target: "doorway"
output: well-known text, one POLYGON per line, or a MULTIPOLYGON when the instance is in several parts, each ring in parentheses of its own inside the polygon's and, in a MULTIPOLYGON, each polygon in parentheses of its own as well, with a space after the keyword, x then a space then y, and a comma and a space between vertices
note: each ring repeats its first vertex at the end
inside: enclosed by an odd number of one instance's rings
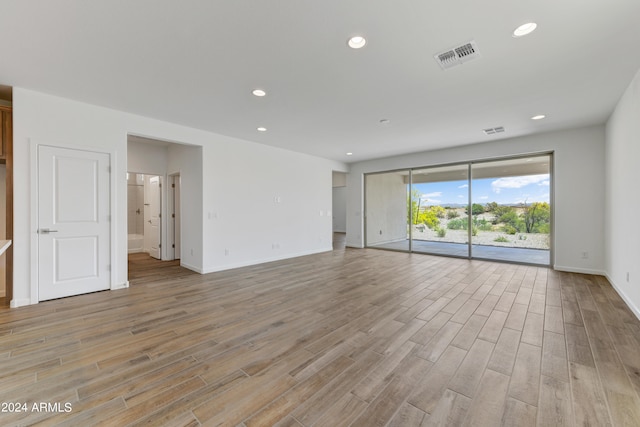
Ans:
POLYGON ((346 173, 333 171, 332 176, 332 218, 333 248, 336 249, 343 249, 346 245, 346 215, 347 193, 347 188, 346 173))
POLYGON ((130 172, 127 175, 127 206, 128 254, 145 252, 155 259, 162 259, 161 247, 162 235, 162 193, 162 177, 158 175, 153 175, 130 172))

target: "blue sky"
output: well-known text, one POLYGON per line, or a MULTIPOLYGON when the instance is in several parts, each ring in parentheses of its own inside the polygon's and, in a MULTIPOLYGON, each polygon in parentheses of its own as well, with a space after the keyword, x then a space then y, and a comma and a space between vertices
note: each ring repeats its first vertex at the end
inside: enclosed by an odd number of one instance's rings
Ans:
MULTIPOLYGON (((473 203, 485 204, 491 202, 496 202, 500 204, 515 204, 537 202, 550 202, 550 177, 548 173, 539 175, 533 175, 484 179, 476 179, 472 181, 473 191, 473 203)), ((429 205, 466 204, 468 196, 468 182, 464 181, 450 181, 446 182, 414 184, 414 188, 422 194, 422 205, 429 205)))

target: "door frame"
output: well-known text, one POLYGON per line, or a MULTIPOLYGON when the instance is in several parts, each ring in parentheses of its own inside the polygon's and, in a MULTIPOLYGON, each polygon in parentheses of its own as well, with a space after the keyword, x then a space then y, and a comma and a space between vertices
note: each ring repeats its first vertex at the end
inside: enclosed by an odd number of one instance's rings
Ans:
POLYGON ((180 258, 181 256, 181 234, 182 230, 181 217, 181 202, 182 198, 181 193, 181 175, 179 171, 168 175, 167 183, 166 188, 167 186, 167 208, 166 212, 167 222, 166 230, 167 242, 166 241, 167 249, 167 260, 173 260, 177 259, 176 256, 175 245, 178 245, 178 249, 180 249, 180 258), (177 179, 180 184, 176 185, 176 179, 177 179), (179 237, 180 238, 176 239, 176 231, 179 237), (176 230, 176 218, 178 222, 176 230), (176 198, 176 191, 178 193, 178 197, 176 198), (178 204, 176 204, 176 199, 178 199, 178 204), (175 217, 169 216, 175 214, 175 217))
POLYGON ((110 149, 57 142, 48 142, 30 138, 29 142, 30 168, 30 196, 31 204, 30 211, 31 215, 30 228, 30 254, 31 258, 30 285, 30 304, 39 304, 39 269, 38 256, 39 252, 38 223, 39 196, 38 191, 38 175, 39 171, 38 154, 39 146, 86 151, 109 155, 110 167, 110 194, 109 198, 110 206, 110 263, 111 267, 110 290, 127 287, 126 283, 121 286, 117 286, 118 266, 117 250, 118 242, 116 230, 117 220, 117 182, 116 177, 117 173, 117 153, 116 149, 110 149))

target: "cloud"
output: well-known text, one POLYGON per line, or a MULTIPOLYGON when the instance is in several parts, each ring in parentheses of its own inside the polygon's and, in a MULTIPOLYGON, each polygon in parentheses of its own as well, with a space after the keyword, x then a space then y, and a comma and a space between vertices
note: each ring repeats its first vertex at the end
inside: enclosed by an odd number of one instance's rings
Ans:
POLYGON ((423 199, 429 199, 435 197, 440 197, 442 196, 442 192, 434 192, 430 193, 422 194, 421 197, 423 199))
POLYGON ((524 187, 528 185, 534 184, 545 185, 541 183, 549 180, 549 174, 540 174, 538 175, 534 175, 499 178, 491 183, 492 190, 496 193, 500 193, 501 189, 516 189, 524 187))
POLYGON ((544 181, 543 181, 538 184, 540 186, 548 186, 550 185, 550 181, 548 180, 544 181))
POLYGON ((457 187, 460 189, 465 188, 468 188, 468 184, 464 184, 457 187))
POLYGON ((487 196, 482 196, 478 198, 481 200, 486 200, 490 198, 487 196))

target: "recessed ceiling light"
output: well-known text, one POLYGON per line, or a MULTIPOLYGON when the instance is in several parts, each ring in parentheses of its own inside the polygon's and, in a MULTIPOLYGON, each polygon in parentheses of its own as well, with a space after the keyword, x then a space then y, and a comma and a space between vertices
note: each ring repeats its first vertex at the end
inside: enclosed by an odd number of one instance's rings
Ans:
POLYGON ((512 36, 518 38, 516 37, 521 37, 529 34, 534 31, 537 27, 537 23, 531 22, 522 25, 516 28, 513 32, 512 36))
POLYGON ((349 156, 353 155, 353 153, 351 152, 347 152, 346 155, 349 156))
POLYGON ((547 116, 540 114, 542 115, 536 115, 530 118, 533 120, 540 120, 545 118, 547 116))
POLYGON ((266 92, 264 90, 260 89, 254 89, 252 92, 252 94, 258 97, 262 97, 266 95, 266 92))
POLYGON ((365 38, 361 36, 353 36, 355 37, 351 37, 348 41, 348 46, 354 49, 359 49, 365 46, 366 42, 365 38))
POLYGON ((261 132, 266 132, 267 130, 267 128, 265 127, 258 127, 257 130, 261 132))

